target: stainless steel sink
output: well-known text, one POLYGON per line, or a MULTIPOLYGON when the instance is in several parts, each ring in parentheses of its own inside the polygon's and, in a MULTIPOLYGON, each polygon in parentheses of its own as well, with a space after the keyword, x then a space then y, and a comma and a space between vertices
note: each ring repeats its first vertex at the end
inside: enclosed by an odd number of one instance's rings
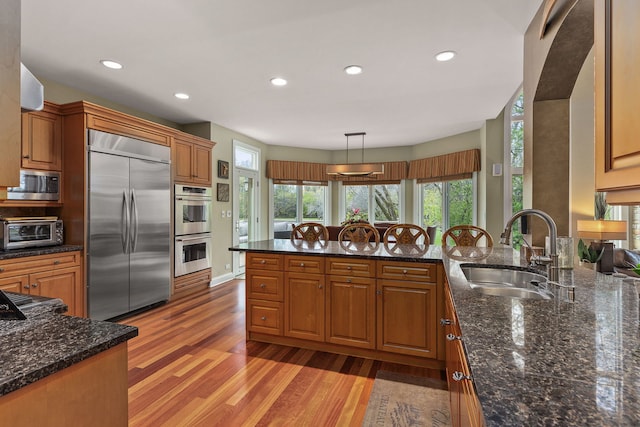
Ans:
POLYGON ((547 278, 543 275, 527 271, 504 268, 483 267, 471 265, 462 265, 461 268, 471 288, 479 292, 490 295, 520 298, 547 299, 552 299, 555 295, 546 289, 547 278))

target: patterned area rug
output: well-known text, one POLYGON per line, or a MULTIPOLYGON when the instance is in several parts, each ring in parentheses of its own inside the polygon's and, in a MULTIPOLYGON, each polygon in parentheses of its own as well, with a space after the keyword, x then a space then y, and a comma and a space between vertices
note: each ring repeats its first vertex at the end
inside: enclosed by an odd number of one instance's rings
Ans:
POLYGON ((364 427, 375 426, 391 426, 395 427, 418 426, 441 427, 451 426, 451 419, 449 399, 446 382, 434 379, 418 377, 410 375, 378 370, 363 422, 364 427))

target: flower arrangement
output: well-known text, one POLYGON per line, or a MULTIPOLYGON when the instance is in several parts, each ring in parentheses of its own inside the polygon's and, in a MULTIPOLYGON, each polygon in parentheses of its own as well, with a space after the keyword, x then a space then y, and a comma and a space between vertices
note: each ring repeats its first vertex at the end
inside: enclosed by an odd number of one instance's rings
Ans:
POLYGON ((346 211, 345 220, 340 224, 342 225, 358 223, 368 223, 368 216, 366 212, 362 212, 359 208, 353 208, 346 211))

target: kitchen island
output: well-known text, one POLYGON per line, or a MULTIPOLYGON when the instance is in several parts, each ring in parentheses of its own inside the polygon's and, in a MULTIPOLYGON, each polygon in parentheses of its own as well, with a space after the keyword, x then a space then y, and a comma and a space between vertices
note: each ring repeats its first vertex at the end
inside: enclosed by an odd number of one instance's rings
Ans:
POLYGON ((523 266, 519 255, 509 247, 497 247, 472 257, 451 257, 439 247, 417 248, 397 248, 393 252, 383 245, 361 252, 341 247, 338 242, 329 242, 325 245, 296 245, 288 240, 271 240, 242 244, 230 250, 259 254, 268 254, 315 257, 399 261, 405 263, 424 263, 442 265, 458 318, 464 351, 468 362, 474 390, 487 426, 586 425, 640 425, 640 360, 639 299, 635 286, 631 283, 581 267, 561 272, 560 282, 575 286, 575 299, 571 301, 563 296, 549 300, 520 299, 482 294, 470 288, 460 268, 462 264, 478 264, 499 266, 523 266))
POLYGON ((128 417, 127 372, 127 340, 137 336, 137 328, 123 325, 63 315, 67 307, 60 299, 47 299, 36 297, 33 303, 20 306, 27 320, 0 320, 0 356, 2 363, 0 370, 0 419, 13 426, 61 426, 80 425, 103 426, 126 426, 128 417))

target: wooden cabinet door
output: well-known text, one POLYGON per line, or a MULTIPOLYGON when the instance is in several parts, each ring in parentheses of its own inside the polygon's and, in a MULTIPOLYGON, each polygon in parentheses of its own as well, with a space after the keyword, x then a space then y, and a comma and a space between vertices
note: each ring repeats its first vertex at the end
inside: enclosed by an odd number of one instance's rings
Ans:
POLYGON ((62 171, 62 116, 45 111, 24 113, 22 117, 22 168, 62 171))
POLYGON ((77 316, 83 316, 84 310, 83 296, 79 285, 82 283, 81 267, 70 267, 47 272, 34 273, 29 276, 31 290, 31 294, 40 296, 60 299, 68 306, 68 310, 67 314, 77 316))
POLYGON ((194 144, 193 149, 193 158, 192 162, 193 166, 192 177, 194 182, 205 185, 211 185, 212 179, 212 152, 211 148, 206 147, 194 144))
POLYGON ((11 292, 28 294, 29 292, 28 283, 29 285, 28 275, 21 275, 5 278, 0 279, 0 290, 11 292))
POLYGON ((325 276, 317 274, 289 273, 288 271, 285 275, 285 307, 284 311, 285 319, 285 336, 316 341, 324 341, 325 337, 325 276))
POLYGON ((377 349, 386 351, 431 358, 437 358, 437 284, 404 281, 378 280, 377 293, 377 349))
POLYGON ((193 144, 175 139, 173 149, 174 147, 174 179, 177 181, 182 181, 191 182, 193 178, 193 148, 194 150, 193 144))
POLYGON ((640 188, 640 140, 637 136, 640 132, 640 121, 637 116, 640 105, 640 100, 637 95, 640 91, 640 81, 637 77, 637 71, 640 67, 640 52, 636 47, 640 29, 637 23, 640 12, 640 3, 636 0, 602 0, 594 2, 595 8, 595 121, 596 143, 596 187, 599 191, 640 188))
POLYGON ((328 276, 327 281, 326 315, 327 321, 326 331, 327 341, 332 343, 371 349, 375 348, 375 279, 339 276, 328 276))

